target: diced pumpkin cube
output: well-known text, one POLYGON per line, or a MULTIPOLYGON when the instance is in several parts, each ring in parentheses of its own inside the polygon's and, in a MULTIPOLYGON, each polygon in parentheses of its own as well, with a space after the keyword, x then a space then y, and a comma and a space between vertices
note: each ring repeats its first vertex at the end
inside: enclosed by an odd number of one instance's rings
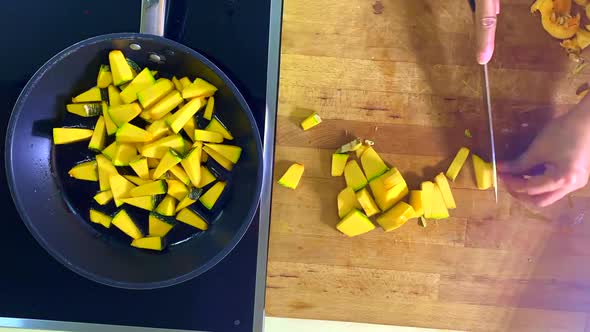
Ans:
POLYGON ((363 188, 367 185, 367 180, 365 176, 359 166, 356 160, 349 160, 346 164, 344 171, 345 180, 348 187, 350 187, 354 190, 357 191, 363 188))
POLYGON ((72 97, 72 102, 76 103, 91 102, 101 102, 102 98, 100 88, 96 87, 94 87, 80 94, 73 98, 72 97))
POLYGON ((422 193, 424 193, 420 190, 413 190, 411 191, 410 192, 410 197, 409 202, 415 212, 414 217, 418 218, 419 217, 423 216, 424 212, 423 205, 423 197, 422 193))
POLYGON ((377 153, 372 147, 368 147, 361 156, 361 163, 366 176, 367 180, 370 181, 375 178, 386 172, 388 168, 381 158, 377 153))
POLYGON ((339 176, 343 175, 347 160, 348 160, 349 155, 347 154, 334 153, 332 156, 331 173, 332 176, 339 176))
POLYGON ((399 173, 396 168, 392 168, 392 169, 380 176, 370 182, 369 185, 377 203, 381 210, 383 211, 387 210, 393 206, 405 197, 408 193, 408 188, 406 182, 401 178, 402 181, 392 187, 388 189, 385 184, 385 180, 391 176, 391 174, 399 173))
POLYGON ((98 116, 102 111, 102 102, 95 102, 93 103, 70 104, 66 105, 66 108, 69 113, 75 114, 82 117, 91 117, 98 116))
POLYGON ((449 213, 447 208, 442 194, 440 189, 437 184, 434 184, 432 195, 432 200, 431 219, 444 219, 449 217, 449 213))
POLYGON ((170 131, 168 126, 165 122, 165 117, 164 119, 160 119, 153 122, 145 129, 152 134, 152 140, 157 140, 169 135, 170 131))
POLYGON ((137 96, 138 92, 146 88, 155 84, 155 80, 148 68, 144 68, 121 92, 120 95, 121 100, 126 104, 132 103, 137 100, 137 96))
POLYGON ((137 98, 143 108, 148 108, 152 106, 159 100, 168 94, 174 88, 173 84, 170 80, 166 79, 158 79, 155 84, 145 88, 141 90, 137 93, 137 98))
POLYGON ((157 236, 164 237, 174 226, 174 224, 170 222, 164 217, 156 213, 151 212, 149 216, 148 224, 149 234, 151 236, 157 236))
POLYGON ((181 162, 182 167, 186 172, 192 184, 196 185, 200 183, 201 172, 200 163, 202 147, 202 144, 197 144, 197 146, 190 151, 181 162))
POLYGON ((222 134, 218 132, 213 131, 201 130, 197 129, 195 130, 194 131, 194 140, 197 141, 219 143, 223 142, 224 139, 222 134))
POLYGON ((354 209, 337 224, 336 228, 347 236, 352 237, 363 234, 375 229, 375 227, 368 217, 358 210, 354 209))
POLYGON ((172 167, 177 164, 182 160, 181 156, 175 151, 173 149, 169 149, 167 153, 164 155, 155 171, 154 170, 153 178, 159 178, 172 167))
POLYGON ((131 104, 123 104, 109 107, 108 111, 111 119, 119 128, 125 123, 129 122, 140 114, 142 110, 140 106, 136 102, 131 104))
POLYGON ((133 239, 137 239, 143 237, 143 234, 137 225, 125 210, 121 208, 115 215, 112 220, 111 224, 118 228, 133 239))
POLYGON ((392 168, 391 170, 384 174, 388 174, 386 176, 382 178, 383 184, 386 189, 389 189, 401 183, 405 183, 405 181, 403 177, 399 171, 395 168, 392 168))
POLYGON ((112 217, 104 213, 94 209, 90 208, 89 213, 89 217, 91 222, 102 225, 106 228, 110 228, 112 217))
POLYGON ((193 83, 186 87, 182 91, 182 98, 187 99, 201 97, 209 97, 213 95, 217 90, 215 86, 204 80, 198 77, 193 83))
POLYGON ((166 119, 166 122, 174 133, 178 133, 183 127, 189 119, 195 115, 202 106, 204 102, 204 99, 196 98, 198 99, 193 99, 183 106, 183 107, 166 119))
MULTIPOLYGON (((195 129, 197 125, 195 118, 196 117, 191 117, 185 124, 182 129, 191 140, 192 141, 194 141, 194 137, 195 129)), ((179 106, 180 108, 182 107, 180 106, 179 106)))
POLYGON ((208 168, 204 166, 201 166, 201 178, 200 183, 195 187, 199 188, 203 188, 217 179, 215 177, 208 168))
POLYGON ((214 106, 215 100, 213 96, 212 96, 208 98, 206 107, 204 113, 203 117, 206 119, 211 120, 213 115, 214 110, 214 106))
POLYGON ((223 192, 226 186, 226 182, 225 182, 220 181, 216 183, 199 198, 199 201, 208 209, 212 209, 215 205, 219 198, 223 192))
POLYGON ((433 207, 434 187, 434 183, 433 183, 429 181, 421 182, 422 200, 423 207, 424 213, 424 217, 428 219, 432 218, 433 207))
POLYGON ((394 230, 400 227, 404 224, 410 219, 414 217, 415 213, 412 207, 408 204, 402 201, 402 202, 397 203, 394 207, 380 215, 376 220, 379 225, 387 232, 394 230))
POLYGON ((162 159, 167 152, 170 148, 178 152, 184 150, 184 141, 181 135, 170 135, 162 138, 154 142, 145 145, 142 150, 142 156, 153 158, 162 159))
POLYGON ((189 194, 179 202, 175 209, 176 214, 177 213, 183 209, 193 204, 197 201, 198 198, 196 199, 191 198, 190 194, 189 194))
POLYGON ((171 112, 175 108, 180 105, 181 102, 183 102, 183 99, 178 91, 174 90, 170 92, 153 106, 146 111, 150 113, 152 119, 156 120, 160 119, 171 112))
POLYGON ((68 172, 69 176, 75 178, 79 180, 94 181, 98 181, 97 163, 95 159, 90 161, 80 163, 71 168, 68 172))
POLYGON ((123 102, 120 97, 120 94, 119 89, 112 85, 109 85, 107 89, 108 93, 109 102, 109 106, 115 106, 123 104, 123 102))
POLYGON ((230 171, 233 169, 234 164, 229 160, 219 153, 211 148, 207 146, 203 146, 203 151, 205 152, 219 164, 227 170, 230 171))
POLYGON ((148 211, 152 211, 154 209, 155 205, 155 200, 153 196, 139 196, 141 197, 136 197, 122 198, 121 201, 122 201, 126 204, 128 204, 148 211))
POLYGON ((279 180, 278 183, 283 186, 292 189, 296 189, 301 178, 304 172, 304 164, 293 163, 287 170, 279 180))
POLYGON ((102 150, 102 155, 104 155, 109 160, 113 160, 115 153, 117 149, 117 145, 116 141, 115 141, 108 146, 102 150))
POLYGON ((156 212, 164 216, 174 216, 176 209, 176 200, 171 196, 167 195, 158 205, 156 208, 155 212, 156 212))
POLYGON ((194 227, 204 231, 208 229, 208 225, 206 221, 196 213, 188 208, 183 208, 176 216, 177 220, 194 227))
POLYGON ((131 189, 129 193, 131 197, 150 196, 154 195, 165 194, 167 191, 167 184, 165 180, 158 180, 152 182, 141 185, 131 189))
POLYGON ((148 236, 150 237, 145 237, 137 239, 132 240, 131 246, 142 249, 146 249, 159 251, 163 250, 164 246, 164 242, 162 238, 163 237, 155 236, 148 236))
POLYGON ((110 175, 117 175, 118 173, 114 165, 104 156, 99 154, 100 155, 96 155, 96 159, 98 176, 100 190, 103 191, 110 189, 110 175))
POLYGON ((478 156, 472 153, 472 158, 476 181, 478 189, 482 190, 486 190, 493 187, 493 168, 492 164, 484 161, 478 156))
POLYGON ((129 193, 135 186, 135 185, 119 174, 115 174, 110 176, 109 180, 111 189, 115 203, 117 207, 125 203, 121 200, 124 198, 128 198, 130 196, 129 193))
POLYGON ((149 170, 148 165, 147 158, 140 158, 131 162, 129 165, 140 178, 145 179, 149 179, 149 170))
POLYGON ((95 195, 94 195, 93 199, 99 204, 101 205, 105 205, 109 203, 113 198, 112 192, 110 190, 106 190, 100 192, 95 195))
POLYGON ((104 147, 106 139, 106 130, 104 118, 103 116, 100 116, 97 121, 95 125, 91 139, 88 146, 90 150, 92 150, 96 152, 100 152, 104 147))
POLYGON ((358 149, 355 150, 356 157, 360 159, 362 155, 365 151, 367 149, 371 146, 368 145, 362 144, 361 145, 358 149))
POLYGON ((353 189, 349 187, 347 187, 338 194, 337 199, 338 214, 341 219, 354 209, 361 209, 362 207, 358 200, 356 195, 353 189))
MULTIPOLYGON (((336 152, 342 154, 355 151, 362 147, 362 143, 361 139, 357 138, 356 139, 341 146, 336 152)), ((360 154, 356 156, 360 158, 360 154)))
POLYGON ((53 141, 55 145, 62 144, 67 144, 86 140, 91 138, 93 134, 93 130, 89 129, 73 128, 53 128, 53 141))
POLYGON ((462 147, 457 153, 449 167, 446 172, 446 176, 450 179, 454 181, 462 168, 470 152, 468 148, 464 147, 462 147))
POLYGON ((206 127, 205 130, 217 132, 222 134, 224 138, 225 139, 229 140, 233 140, 234 139, 230 132, 229 131, 215 115, 213 118, 206 127))
POLYGON ((232 145, 223 144, 219 144, 205 143, 204 145, 217 152, 228 160, 235 164, 237 163, 241 155, 242 149, 241 147, 232 145))
POLYGON ((300 123, 303 130, 308 130, 322 122, 322 120, 318 114, 314 112, 300 123))
POLYGON ((113 156, 112 163, 116 166, 127 166, 133 161, 137 159, 138 157, 135 145, 127 143, 117 143, 115 152, 113 156))
POLYGON ((371 196, 367 189, 368 188, 363 188, 363 189, 355 193, 358 201, 362 207, 366 215, 369 217, 381 211, 379 209, 378 207, 374 200, 371 196))
POLYGON ((186 172, 185 171, 182 166, 178 164, 170 168, 168 172, 176 179, 186 185, 190 185, 191 183, 190 179, 186 172))
POLYGON ((116 138, 117 142, 128 143, 140 143, 147 142, 151 141, 153 137, 152 134, 147 131, 129 123, 125 123, 119 127, 116 133, 116 138))
POLYGON ((118 86, 130 81, 133 79, 134 75, 123 53, 119 50, 112 50, 109 54, 109 62, 111 70, 113 82, 114 86, 118 86))
POLYGON ((456 208, 456 204, 450 187, 448 181, 446 177, 443 173, 439 173, 435 178, 435 181, 441 192, 444 201, 447 208, 450 209, 454 209, 456 208))
POLYGON ((180 201, 181 200, 188 195, 189 191, 185 184, 177 180, 167 180, 167 194, 171 196, 180 201))

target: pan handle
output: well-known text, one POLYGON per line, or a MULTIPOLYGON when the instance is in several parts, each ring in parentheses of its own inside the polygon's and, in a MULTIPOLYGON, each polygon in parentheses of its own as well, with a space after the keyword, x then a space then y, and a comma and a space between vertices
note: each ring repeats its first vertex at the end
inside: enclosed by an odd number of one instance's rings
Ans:
POLYGON ((166 0, 142 0, 141 14, 140 25, 140 33, 156 35, 160 36, 164 36, 165 21, 166 13, 166 0))

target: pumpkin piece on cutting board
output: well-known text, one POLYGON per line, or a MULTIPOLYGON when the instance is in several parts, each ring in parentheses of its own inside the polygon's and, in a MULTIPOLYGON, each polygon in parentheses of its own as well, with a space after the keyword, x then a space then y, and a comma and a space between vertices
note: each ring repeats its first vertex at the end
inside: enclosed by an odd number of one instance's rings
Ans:
POLYGON ((321 118, 318 114, 314 112, 302 121, 300 125, 304 131, 306 131, 314 127, 322 122, 321 118))
POLYGON ((112 217, 104 213, 99 211, 92 208, 90 208, 89 213, 89 218, 91 222, 102 225, 106 228, 110 228, 112 217))
POLYGON ((208 224, 203 218, 193 211, 187 208, 183 208, 185 209, 180 210, 176 216, 176 220, 184 223, 204 231, 208 229, 208 224))
POLYGON ((370 217, 376 214, 380 211, 377 205, 367 189, 368 188, 364 188, 355 193, 358 201, 362 207, 365 213, 368 217, 370 217))
POLYGON ((447 179, 445 175, 441 172, 435 178, 435 182, 440 190, 444 201, 447 208, 450 209, 454 209, 456 208, 456 204, 449 184, 447 179))
POLYGON ((409 204, 411 205, 415 212, 414 217, 418 218, 424 215, 423 202, 423 197, 422 193, 424 193, 420 190, 412 190, 410 191, 410 195, 409 204))
POLYGON ((226 186, 226 182, 220 181, 216 183, 199 198, 199 200, 206 208, 210 210, 214 207, 224 190, 226 186))
POLYGON ((544 29, 553 37, 559 39, 567 39, 573 37, 580 28, 580 20, 581 18, 579 13, 574 16, 572 16, 570 12, 571 6, 571 0, 536 0, 530 8, 531 13, 538 11, 541 13, 541 22, 544 29))
POLYGON ((342 218, 349 214, 353 209, 361 209, 362 207, 357 198, 355 191, 351 187, 347 187, 340 192, 337 197, 337 202, 338 212, 339 218, 342 218))
POLYGON ((209 97, 213 95, 217 90, 215 86, 204 80, 200 78, 196 78, 194 82, 189 85, 182 90, 182 96, 184 99, 188 99, 200 97, 209 97))
POLYGON ((164 217, 156 213, 149 213, 148 224, 148 232, 150 236, 157 236, 164 237, 174 226, 174 224, 164 217))
POLYGON ((367 185, 367 180, 364 174, 356 161, 357 160, 351 160, 346 163, 344 171, 344 175, 347 186, 352 188, 353 190, 357 191, 363 188, 367 185))
POLYGON ((410 219, 414 217, 415 213, 412 206, 402 201, 398 203, 393 207, 389 210, 378 216, 376 220, 379 225, 387 232, 394 230, 400 227, 404 224, 410 219))
POLYGON ((100 103, 102 100, 102 95, 99 87, 94 87, 72 98, 72 102, 75 103, 92 102, 96 102, 100 103))
POLYGON ((68 112, 82 117, 94 117, 99 115, 102 111, 102 102, 94 102, 92 103, 69 104, 65 105, 68 112))
POLYGON ((478 156, 472 153, 472 159, 476 181, 478 189, 482 190, 486 190, 493 187, 493 167, 491 163, 486 162, 478 156))
POLYGON ((138 239, 144 236, 143 234, 137 225, 125 210, 121 209, 116 213, 111 222, 111 224, 119 229, 129 236, 134 239, 138 239))
POLYGON ((158 236, 149 236, 147 237, 140 238, 132 240, 131 246, 142 249, 146 249, 150 250, 161 251, 165 246, 163 238, 158 236))
POLYGON ((164 216, 174 216, 174 215, 176 211, 176 201, 174 197, 167 195, 158 205, 154 211, 164 216))
POLYGON ((443 195, 438 185, 434 184, 432 193, 431 210, 431 219, 445 219, 449 217, 449 213, 443 197, 443 195))
POLYGON ((470 150, 466 147, 462 147, 457 153, 453 160, 449 166, 446 172, 446 176, 453 181, 454 181, 462 168, 469 154, 470 150))
POLYGON ((113 196, 111 190, 105 190, 96 194, 93 198, 97 203, 101 205, 105 205, 109 203, 113 198, 113 196))
POLYGON ((146 88, 155 84, 155 80, 148 68, 144 68, 138 75, 134 77, 132 81, 120 92, 120 97, 124 104, 129 104, 137 100, 137 96, 138 92, 146 88))
POLYGON ((350 156, 346 153, 334 153, 332 156, 331 172, 331 176, 342 176, 344 172, 345 167, 349 157, 350 156))
POLYGON ((278 181, 279 184, 287 188, 296 189, 301 178, 304 172, 304 164, 293 163, 287 170, 283 175, 278 181))
POLYGON ((372 147, 368 147, 361 156, 361 163, 366 177, 368 181, 370 181, 386 172, 389 169, 382 159, 372 147))
POLYGON ((53 141, 55 145, 62 144, 66 144, 73 143, 86 140, 91 138, 93 134, 93 130, 89 129, 75 128, 53 128, 53 141))
POLYGON ((432 216, 432 210, 433 202, 432 204, 434 193, 434 183, 433 183, 429 181, 426 181, 421 183, 422 198, 422 202, 424 213, 424 217, 428 219, 433 217, 432 216))
POLYGON ((136 197, 122 198, 121 201, 125 203, 145 210, 150 211, 154 210, 155 204, 155 198, 152 196, 139 196, 141 197, 136 197))
POLYGON ((355 208, 349 213, 337 224, 336 228, 343 233, 349 237, 352 237, 363 234, 375 229, 374 225, 365 214, 355 208))
POLYGON ((404 179, 396 168, 393 168, 380 176, 372 180, 369 184, 374 197, 377 204, 382 211, 387 210, 404 198, 408 193, 408 188, 404 179), (392 178, 392 177, 401 178, 401 180, 396 180, 397 184, 390 188, 385 185, 385 180, 392 178))
MULTIPOLYGON (((357 138, 352 141, 345 144, 338 148, 336 152, 342 154, 350 152, 355 151, 362 147, 362 140, 358 138, 357 138)), ((360 154, 356 156, 360 158, 360 154)))
POLYGON ((392 168, 391 170, 385 173, 387 175, 382 177, 382 181, 385 188, 386 189, 390 189, 397 185, 401 183, 405 183, 405 181, 403 177, 400 172, 396 168, 392 168))
POLYGON ((98 181, 97 163, 95 159, 90 161, 82 162, 72 167, 68 172, 69 176, 76 179, 80 180, 91 181, 98 181))

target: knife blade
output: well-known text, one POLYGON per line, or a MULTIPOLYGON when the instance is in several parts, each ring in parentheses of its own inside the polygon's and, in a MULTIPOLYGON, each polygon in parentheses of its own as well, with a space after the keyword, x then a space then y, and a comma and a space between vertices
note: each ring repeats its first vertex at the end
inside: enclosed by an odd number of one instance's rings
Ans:
POLYGON ((493 118, 492 108, 491 103, 490 88, 488 67, 487 64, 482 65, 483 71, 483 91, 484 103, 487 113, 490 138, 491 150, 491 158, 493 177, 493 182, 495 198, 496 204, 498 201, 498 193, 496 159, 496 155, 494 135, 493 118))

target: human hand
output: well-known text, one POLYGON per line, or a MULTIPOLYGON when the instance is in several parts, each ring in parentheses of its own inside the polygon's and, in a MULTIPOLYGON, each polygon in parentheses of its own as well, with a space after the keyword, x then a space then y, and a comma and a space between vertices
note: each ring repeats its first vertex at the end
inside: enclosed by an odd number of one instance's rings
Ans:
POLYGON ((519 158, 513 161, 498 163, 498 169, 499 175, 512 195, 525 202, 541 207, 550 205, 574 191, 583 187, 587 184, 590 171, 590 108, 590 99, 587 98, 567 114, 552 121, 541 131, 528 148, 519 158), (537 174, 539 169, 543 173, 537 174))
POLYGON ((475 34, 476 38, 476 59, 479 64, 487 64, 490 60, 494 51, 496 26, 497 20, 496 16, 500 13, 500 0, 475 0, 475 26, 476 30, 475 34))

